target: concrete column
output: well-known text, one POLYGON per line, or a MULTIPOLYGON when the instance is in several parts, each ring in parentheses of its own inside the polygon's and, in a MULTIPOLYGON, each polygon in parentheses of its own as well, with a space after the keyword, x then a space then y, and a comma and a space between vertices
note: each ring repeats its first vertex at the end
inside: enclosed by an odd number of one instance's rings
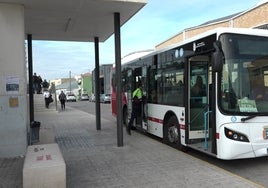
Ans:
POLYGON ((123 123, 122 119, 123 119, 122 100, 122 89, 121 78, 122 80, 121 73, 121 42, 120 23, 120 13, 114 13, 114 23, 115 43, 115 55, 116 75, 116 80, 117 86, 116 91, 117 91, 116 95, 116 99, 120 99, 121 100, 116 100, 117 108, 117 145, 118 147, 122 147, 123 145, 123 123))
POLYGON ((29 84, 28 88, 29 98, 29 115, 30 122, 34 121, 34 105, 33 88, 33 69, 32 52, 32 35, 30 34, 28 34, 27 37, 28 56, 28 76, 29 84))
POLYGON ((99 38, 97 37, 94 38, 95 50, 95 94, 95 100, 96 118, 96 130, 101 130, 100 110, 100 86, 99 69, 99 38))
POLYGON ((24 16, 24 8, 22 5, 8 4, 0 3, 0 76, 0 157, 13 157, 25 154, 27 145, 27 125, 29 121, 28 117, 27 86, 26 72, 25 41, 24 16))

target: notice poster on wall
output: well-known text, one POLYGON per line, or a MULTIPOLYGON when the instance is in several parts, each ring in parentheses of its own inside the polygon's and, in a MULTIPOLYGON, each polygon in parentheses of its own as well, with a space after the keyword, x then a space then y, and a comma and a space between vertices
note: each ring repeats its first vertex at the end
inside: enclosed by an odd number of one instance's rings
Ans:
POLYGON ((10 97, 9 100, 9 107, 14 108, 14 107, 18 107, 19 106, 19 102, 18 97, 10 97))
POLYGON ((15 76, 6 76, 5 80, 6 84, 5 83, 6 89, 6 93, 9 94, 19 94, 19 77, 15 76))

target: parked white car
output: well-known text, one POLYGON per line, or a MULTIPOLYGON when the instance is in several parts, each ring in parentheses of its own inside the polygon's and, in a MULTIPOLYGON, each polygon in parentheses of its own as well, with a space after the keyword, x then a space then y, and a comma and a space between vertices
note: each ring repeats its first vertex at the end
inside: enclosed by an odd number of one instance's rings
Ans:
POLYGON ((101 94, 100 97, 100 102, 103 103, 110 103, 111 101, 111 94, 101 94))
POLYGON ((66 101, 68 102, 72 101, 70 102, 76 102, 76 98, 74 94, 72 93, 67 93, 66 96, 66 101))
POLYGON ((81 100, 89 100, 89 98, 88 94, 84 93, 85 94, 81 94, 81 100))

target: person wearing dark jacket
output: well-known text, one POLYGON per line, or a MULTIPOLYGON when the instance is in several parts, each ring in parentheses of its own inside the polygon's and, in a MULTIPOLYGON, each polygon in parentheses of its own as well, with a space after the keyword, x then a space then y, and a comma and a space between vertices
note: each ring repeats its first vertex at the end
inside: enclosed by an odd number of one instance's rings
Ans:
POLYGON ((43 91, 45 91, 49 88, 49 84, 46 80, 45 78, 44 81, 42 83, 43 91))
POLYGON ((66 94, 65 96, 65 94, 62 90, 59 96, 59 98, 61 105, 61 109, 64 110, 65 110, 66 94))

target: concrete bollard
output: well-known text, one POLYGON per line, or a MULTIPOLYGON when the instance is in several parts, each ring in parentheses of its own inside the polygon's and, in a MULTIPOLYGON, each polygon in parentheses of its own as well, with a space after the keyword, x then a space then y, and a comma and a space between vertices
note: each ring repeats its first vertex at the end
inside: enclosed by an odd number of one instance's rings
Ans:
POLYGON ((66 188, 66 165, 60 150, 57 143, 52 144, 36 145, 28 146, 26 155, 23 168, 23 188, 37 188, 35 187, 42 188, 66 188))

